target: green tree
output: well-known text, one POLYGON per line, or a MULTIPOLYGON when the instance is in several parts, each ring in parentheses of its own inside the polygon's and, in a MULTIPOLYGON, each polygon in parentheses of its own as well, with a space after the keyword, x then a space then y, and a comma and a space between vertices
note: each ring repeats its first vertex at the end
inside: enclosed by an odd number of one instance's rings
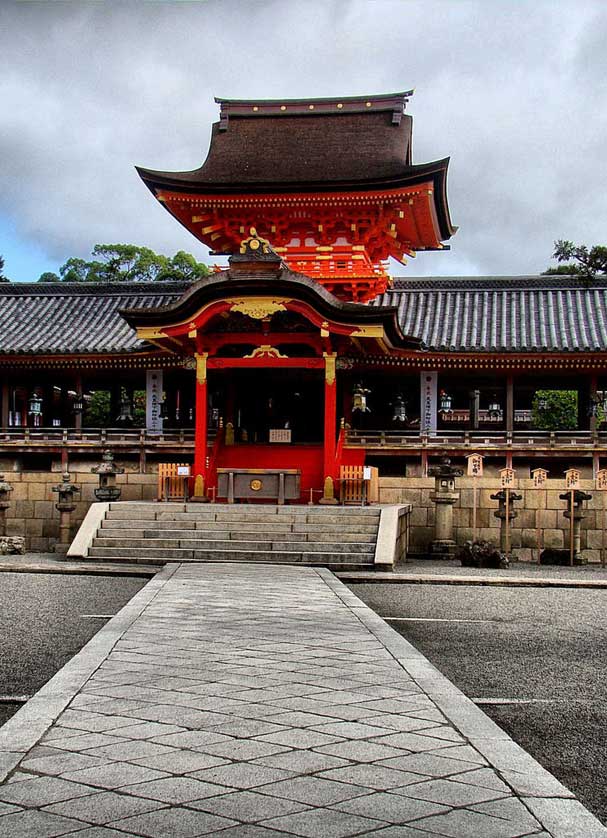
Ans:
MULTIPOLYGON (((199 262, 190 254, 180 251, 172 257, 157 254, 149 248, 126 244, 98 244, 93 247, 91 260, 74 257, 67 260, 59 269, 59 280, 65 282, 150 282, 168 280, 179 280, 194 281, 210 274, 207 266, 199 262)), ((53 281, 47 272, 38 280, 44 282, 53 281)))
POLYGON ((11 281, 5 276, 4 271, 4 259, 0 254, 0 282, 2 283, 6 283, 11 281))
POLYGON ((578 425, 578 391, 562 390, 539 390, 535 392, 532 404, 532 423, 535 428, 542 430, 554 431, 561 430, 575 430, 578 425))
POLYGON ((599 275, 607 275, 607 246, 597 245, 589 248, 585 245, 577 245, 568 240, 557 240, 554 244, 554 250, 552 258, 562 264, 555 268, 548 268, 543 275, 561 274, 576 275, 586 279, 591 279, 599 275))
POLYGON ((41 274, 41 275, 37 281, 41 283, 60 282, 60 278, 59 275, 53 272, 48 272, 48 271, 41 274))

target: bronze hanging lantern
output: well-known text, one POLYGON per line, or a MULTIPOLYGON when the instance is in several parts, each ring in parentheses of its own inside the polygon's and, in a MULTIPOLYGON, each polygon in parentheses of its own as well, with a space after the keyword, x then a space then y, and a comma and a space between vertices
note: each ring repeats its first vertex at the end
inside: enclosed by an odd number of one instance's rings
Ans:
POLYGON ((367 403, 367 396, 371 391, 363 386, 362 382, 358 382, 354 387, 352 395, 352 413, 369 413, 370 409, 367 403))
POLYGON ((406 401, 401 393, 397 393, 392 404, 393 409, 392 422, 404 424, 408 419, 406 409, 406 401))
POLYGON ((42 406, 43 398, 35 391, 34 391, 28 401, 28 415, 31 417, 33 426, 40 426, 42 414, 42 406))
POLYGON ((503 415, 503 411, 501 405, 497 399, 498 398, 494 395, 488 406, 488 415, 491 420, 501 421, 503 415))
POLYGON ((441 390, 439 395, 440 397, 439 408, 439 412, 448 414, 452 413, 452 396, 444 390, 441 390))
POLYGON ((122 387, 120 400, 119 413, 116 422, 118 426, 127 426, 132 424, 133 420, 132 404, 126 390, 122 387))
POLYGON ((84 410, 84 398, 83 393, 79 392, 74 394, 72 404, 72 413, 76 415, 82 414, 84 410))

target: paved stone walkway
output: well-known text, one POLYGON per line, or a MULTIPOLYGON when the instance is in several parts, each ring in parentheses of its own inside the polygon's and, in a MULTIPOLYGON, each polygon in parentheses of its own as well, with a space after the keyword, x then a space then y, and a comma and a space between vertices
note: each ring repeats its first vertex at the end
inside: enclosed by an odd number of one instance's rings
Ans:
POLYGON ((607 832, 573 796, 470 702, 416 650, 375 615, 326 570, 285 566, 189 564, 167 566, 33 699, 0 730, 0 837, 5 838, 50 838, 67 834, 81 838, 190 838, 220 835, 224 838, 270 838, 281 835, 332 838, 359 835, 387 838, 513 838, 517 836, 594 838, 607 832))

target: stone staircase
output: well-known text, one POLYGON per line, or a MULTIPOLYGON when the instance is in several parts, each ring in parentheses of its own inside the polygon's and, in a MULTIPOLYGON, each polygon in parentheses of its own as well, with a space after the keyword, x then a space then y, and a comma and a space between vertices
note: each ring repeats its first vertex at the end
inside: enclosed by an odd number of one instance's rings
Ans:
POLYGON ((88 550, 88 557, 104 561, 155 564, 177 561, 181 562, 230 561, 300 564, 321 566, 342 570, 373 569, 380 514, 380 509, 371 507, 335 507, 162 503, 110 503, 88 550))

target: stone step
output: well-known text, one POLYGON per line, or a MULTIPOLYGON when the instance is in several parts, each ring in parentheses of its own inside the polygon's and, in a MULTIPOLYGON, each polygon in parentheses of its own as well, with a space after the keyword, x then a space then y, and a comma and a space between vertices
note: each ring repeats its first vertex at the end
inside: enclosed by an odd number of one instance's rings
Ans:
POLYGON ((205 541, 190 539, 160 539, 128 538, 116 539, 97 537, 93 541, 93 547, 107 548, 119 550, 138 549, 143 554, 149 550, 164 550, 171 553, 176 550, 181 551, 237 550, 241 551, 245 550, 275 552, 294 551, 348 553, 374 555, 376 545, 367 543, 315 542, 294 543, 286 541, 255 540, 249 541, 232 541, 228 539, 216 539, 205 541))
MULTIPOLYGON (((298 560, 298 561, 278 559, 274 557, 266 558, 268 554, 253 554, 244 552, 236 555, 231 552, 220 553, 216 552, 213 557, 207 557, 203 559, 185 560, 185 562, 207 562, 228 563, 232 562, 283 565, 290 565, 297 564, 314 567, 324 567, 338 572, 373 571, 374 567, 373 563, 350 557, 339 556, 334 560, 325 557, 319 561, 317 556, 311 556, 310 560, 298 560)), ((134 557, 113 556, 107 559, 108 565, 113 566, 121 564, 161 568, 166 563, 166 559, 159 558, 145 559, 134 557)))
POLYGON ((234 511, 244 514, 270 514, 278 517, 284 514, 305 515, 311 511, 323 515, 332 515, 337 509, 341 514, 347 514, 376 516, 379 512, 379 508, 372 506, 326 506, 316 505, 312 507, 306 504, 297 505, 257 504, 232 504, 218 503, 214 504, 150 502, 112 502, 109 508, 110 513, 123 511, 128 509, 136 511, 137 515, 144 511, 163 512, 186 512, 198 515, 205 514, 211 514, 215 512, 234 511))
POLYGON ((210 561, 264 562, 269 563, 302 564, 320 566, 335 566, 341 569, 356 567, 373 567, 373 562, 348 553, 296 551, 273 552, 253 550, 157 550, 153 549, 141 550, 134 548, 123 548, 92 547, 88 554, 93 558, 151 564, 162 564, 173 561, 185 562, 210 561))
POLYGON ((318 525, 266 525, 260 524, 256 529, 253 522, 241 523, 228 529, 224 523, 219 527, 189 528, 165 527, 162 522, 153 522, 156 526, 143 522, 128 522, 128 526, 123 526, 126 522, 103 521, 99 533, 99 537, 116 539, 125 538, 197 539, 207 540, 216 538, 238 540, 252 540, 263 535, 287 541, 349 541, 372 542, 376 541, 377 527, 366 527, 358 526, 354 531, 336 527, 319 529, 318 525), (113 526, 117 522, 122 526, 113 526))
POLYGON ((201 526, 219 523, 232 526, 253 523, 257 525, 282 525, 287 524, 293 527, 306 524, 326 527, 333 527, 339 530, 345 526, 373 526, 377 528, 379 517, 379 510, 374 517, 368 516, 351 515, 344 517, 340 510, 329 515, 319 515, 311 511, 305 516, 297 516, 286 513, 279 518, 273 515, 260 514, 254 515, 249 513, 239 514, 230 511, 199 515, 194 513, 176 512, 160 512, 155 515, 148 512, 136 515, 125 511, 109 511, 106 518, 107 522, 121 521, 129 523, 156 521, 163 523, 178 523, 185 522, 201 526))

